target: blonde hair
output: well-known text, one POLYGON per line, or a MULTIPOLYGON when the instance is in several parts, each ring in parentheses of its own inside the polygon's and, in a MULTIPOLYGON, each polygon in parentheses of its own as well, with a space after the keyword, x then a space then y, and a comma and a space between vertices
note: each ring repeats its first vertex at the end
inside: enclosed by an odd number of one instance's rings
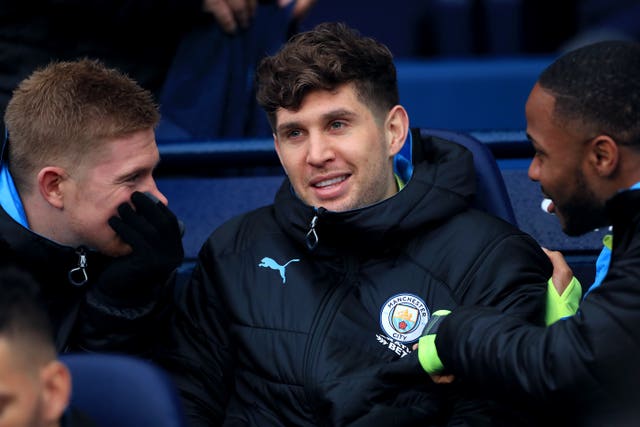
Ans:
POLYGON ((42 167, 50 165, 71 168, 81 163, 84 157, 100 148, 104 141, 124 136, 138 131, 155 128, 160 118, 159 111, 151 93, 141 87, 132 79, 115 69, 108 68, 99 61, 84 58, 76 61, 54 62, 38 70, 21 82, 14 91, 6 109, 5 122, 10 141, 9 148, 10 169, 19 192, 29 191, 33 177, 42 167))

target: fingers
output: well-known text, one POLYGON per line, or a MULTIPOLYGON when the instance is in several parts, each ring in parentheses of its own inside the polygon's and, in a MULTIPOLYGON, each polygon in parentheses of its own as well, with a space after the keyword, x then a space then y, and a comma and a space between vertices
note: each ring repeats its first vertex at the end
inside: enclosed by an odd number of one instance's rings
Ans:
POLYGON ((248 27, 254 15, 257 3, 257 0, 203 0, 203 7, 204 11, 213 14, 218 23, 224 31, 231 34, 236 32, 239 27, 244 29, 248 27))
POLYGON ((160 240, 181 241, 181 234, 177 218, 165 205, 139 192, 134 192, 131 197, 131 202, 134 206, 126 202, 118 206, 118 215, 109 219, 109 224, 122 239, 133 247, 141 248, 156 245, 160 240))
POLYGON ((305 18, 309 11, 313 6, 316 2, 316 0, 297 0, 292 13, 294 20, 300 21, 305 18))
POLYGON ((455 376, 451 374, 449 375, 439 375, 433 374, 435 375, 431 375, 431 378, 434 383, 439 384, 448 384, 452 383, 455 379, 455 376))
POLYGON ((109 217, 108 223, 122 240, 134 248, 142 248, 147 246, 148 236, 152 236, 156 233, 153 227, 145 219, 138 215, 128 203, 122 203, 118 208, 118 216, 109 217))
POLYGON ((152 198, 145 194, 136 191, 131 196, 131 200, 138 214, 143 217, 154 227, 156 231, 164 234, 179 232, 176 216, 173 213, 167 206, 153 198, 152 198))
POLYGON ((573 273, 560 251, 553 251, 543 247, 543 250, 550 260, 553 266, 552 281, 559 295, 561 295, 570 283, 573 277, 573 273))
MULTIPOLYGON (((455 376, 452 374, 431 374, 430 376, 433 382, 437 384, 449 384, 455 381, 455 376)), ((418 349, 419 345, 420 344, 416 343, 411 347, 414 351, 418 349)))

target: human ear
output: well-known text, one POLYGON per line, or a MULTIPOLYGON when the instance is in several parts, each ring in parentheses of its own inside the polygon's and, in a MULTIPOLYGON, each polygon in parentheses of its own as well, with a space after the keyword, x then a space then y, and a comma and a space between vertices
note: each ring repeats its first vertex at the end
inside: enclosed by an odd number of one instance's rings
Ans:
POLYGON ((406 110, 400 105, 396 105, 388 112, 385 124, 385 132, 387 135, 387 140, 389 143, 389 153, 391 157, 398 153, 402 148, 406 140, 409 130, 409 119, 406 110))
POLYGON ((616 142, 610 137, 606 135, 600 135, 589 142, 589 161, 598 175, 603 177, 612 175, 618 166, 619 160, 619 148, 616 142))
POLYGON ((37 177, 38 189, 43 198, 54 207, 59 208, 63 208, 63 183, 68 175, 63 168, 51 166, 47 166, 40 170, 37 177))
POLYGON ((69 404, 71 393, 71 376, 67 367, 61 362, 57 360, 53 360, 45 365, 41 371, 41 378, 43 386, 43 418, 47 425, 56 425, 69 404))

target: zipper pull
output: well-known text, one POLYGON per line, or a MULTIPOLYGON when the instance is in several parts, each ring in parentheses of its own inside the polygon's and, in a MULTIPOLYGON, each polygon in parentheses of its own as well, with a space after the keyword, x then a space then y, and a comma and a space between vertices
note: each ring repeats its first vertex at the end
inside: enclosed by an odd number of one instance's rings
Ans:
POLYGON ((315 229, 316 224, 318 219, 318 215, 316 214, 315 214, 311 221, 310 225, 310 229, 306 235, 306 244, 309 250, 313 250, 317 245, 319 240, 316 232, 315 229))
POLYGON ((87 259, 85 252, 83 248, 78 248, 76 252, 78 255, 78 266, 70 270, 68 274, 68 278, 71 283, 76 286, 81 286, 85 284, 88 280, 88 276, 86 270, 88 264, 87 259))

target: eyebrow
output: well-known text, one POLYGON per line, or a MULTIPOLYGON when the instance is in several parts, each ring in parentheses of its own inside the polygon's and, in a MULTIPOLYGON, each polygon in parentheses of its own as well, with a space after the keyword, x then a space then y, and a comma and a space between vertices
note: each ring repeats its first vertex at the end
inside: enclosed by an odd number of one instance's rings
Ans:
POLYGON ((139 167, 120 175, 115 178, 115 182, 126 182, 130 178, 136 175, 140 175, 145 174, 148 172, 152 174, 158 166, 160 162, 160 159, 154 166, 150 168, 144 167, 139 167))
MULTIPOLYGON (((335 120, 341 118, 350 118, 358 116, 356 113, 350 110, 344 109, 341 108, 324 113, 321 117, 323 121, 327 122, 335 120)), ((276 131, 277 134, 288 130, 300 128, 301 127, 301 123, 297 121, 292 121, 288 122, 285 122, 277 126, 276 131)))
POLYGON ((528 133, 526 133, 526 137, 529 142, 535 147, 539 147, 539 143, 528 133))

